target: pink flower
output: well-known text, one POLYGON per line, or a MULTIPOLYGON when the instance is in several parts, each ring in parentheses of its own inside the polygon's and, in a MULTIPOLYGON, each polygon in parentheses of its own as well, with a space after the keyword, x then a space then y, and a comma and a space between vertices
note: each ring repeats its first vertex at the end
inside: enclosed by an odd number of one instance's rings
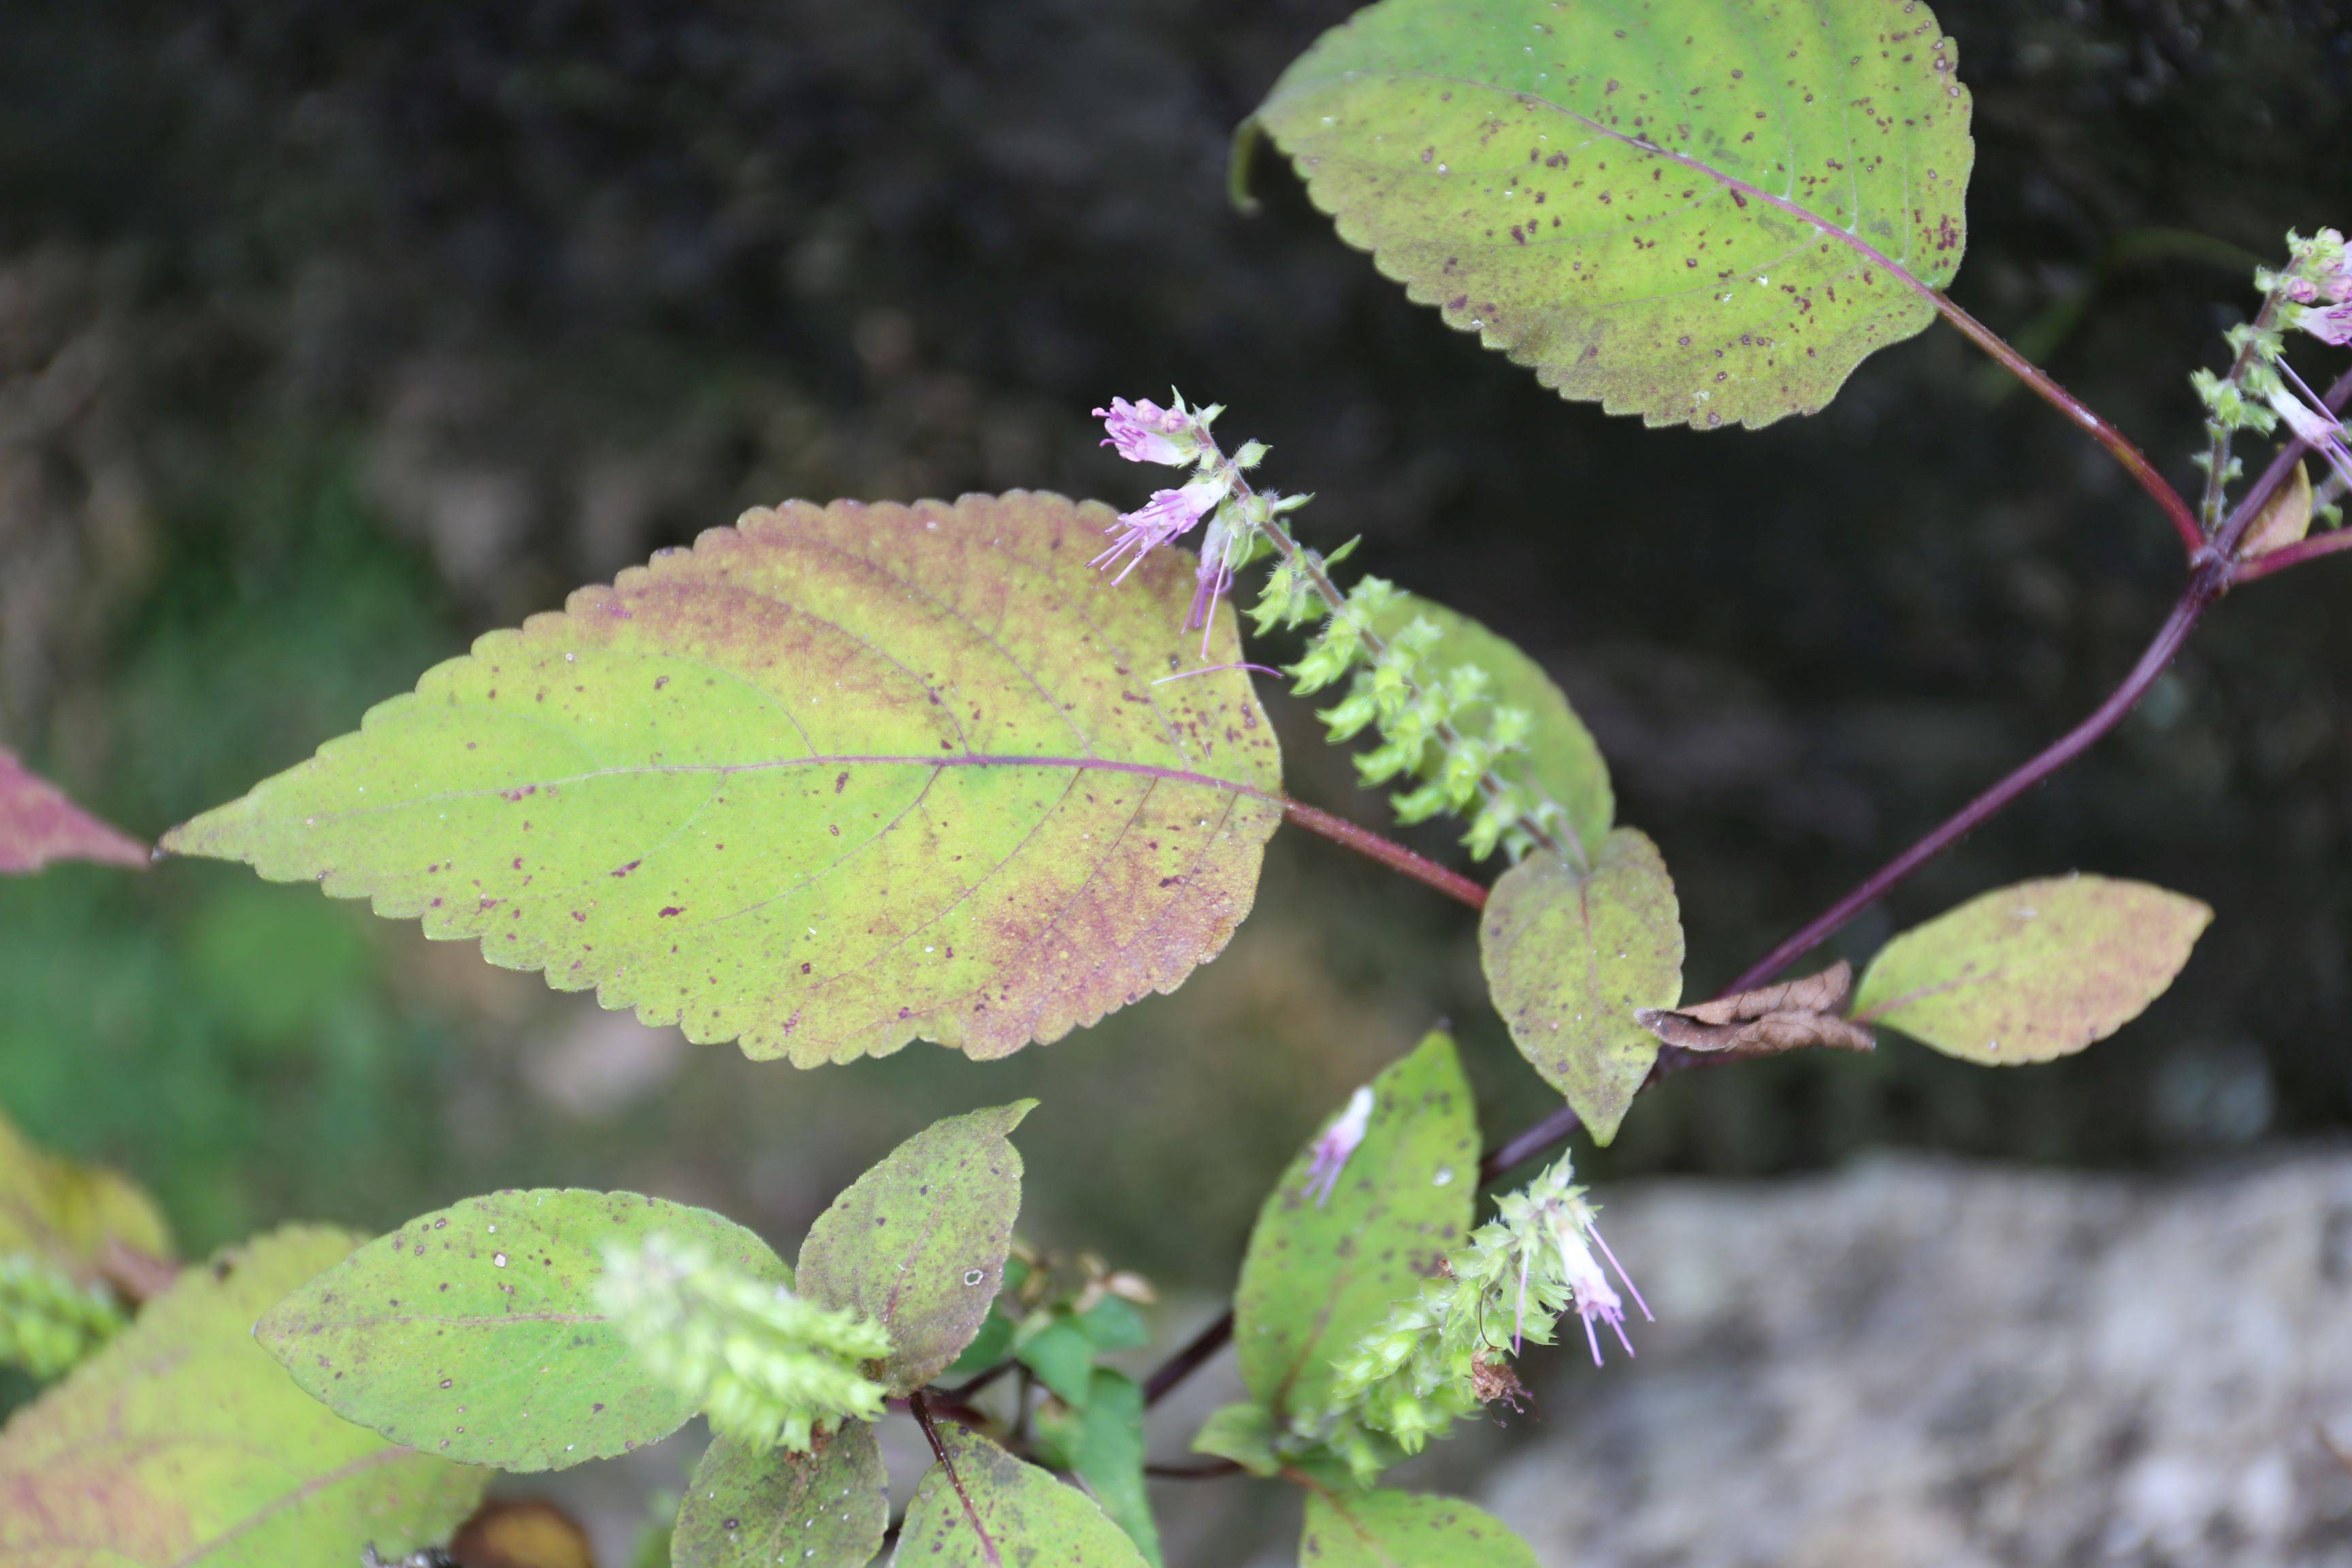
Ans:
POLYGON ((1580 1211, 1571 1222, 1557 1226, 1555 1235, 1561 1274, 1572 1293, 1575 1309, 1583 1321, 1595 1365, 1602 1360, 1595 1322, 1605 1321, 1630 1355, 1635 1353, 1623 1329, 1624 1313, 1622 1300, 1584 1241, 1589 1237, 1613 1268, 1646 1320, 1654 1321, 1645 1302, 1592 1223, 1591 1209, 1580 1202, 1572 1206, 1580 1211))
POLYGON ((1114 397, 1109 409, 1095 408, 1092 415, 1106 421, 1107 437, 1100 445, 1112 446, 1125 460, 1178 466, 1192 461, 1200 450, 1192 418, 1178 409, 1164 409, 1148 400, 1133 403, 1114 397))
POLYGON ((2296 322, 2303 330, 2332 345, 2342 346, 2352 342, 2352 303, 2339 303, 2322 309, 2305 309, 2296 322))
POLYGON ((1107 568, 1131 550, 1135 554, 1115 581, 1121 581, 1153 548, 1166 543, 1189 531, 1227 495, 1228 483, 1223 475, 1199 479, 1178 489, 1160 489, 1138 510, 1121 514, 1108 531, 1115 543, 1093 560, 1091 564, 1107 568))
POLYGON ((2347 447, 2343 426, 2322 401, 2283 359, 2276 364, 2283 379, 2268 395, 2268 402, 2297 437, 2320 454, 2348 483, 2352 483, 2352 447, 2347 447))
POLYGON ((1359 1087, 1341 1114, 1312 1146, 1307 1181, 1301 1195, 1314 1197, 1318 1207, 1324 1206, 1347 1163, 1365 1137, 1375 1104, 1375 1094, 1370 1087, 1359 1087))

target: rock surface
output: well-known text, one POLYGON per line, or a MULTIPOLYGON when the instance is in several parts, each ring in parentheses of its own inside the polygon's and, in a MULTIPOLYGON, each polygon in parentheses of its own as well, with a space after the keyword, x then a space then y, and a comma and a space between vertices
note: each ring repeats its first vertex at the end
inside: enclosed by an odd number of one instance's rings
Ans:
POLYGON ((1540 1433, 1492 1476, 1485 1501, 1562 1568, 1886 1568, 2128 1564, 2157 1568, 2352 1564, 2352 1472, 2333 1450, 2352 1438, 2352 1156, 2332 1151, 2182 1181, 2121 1180, 1883 1159, 1778 1185, 1654 1183, 1612 1194, 1602 1226, 1659 1315, 1637 1338, 1641 1359, 1599 1371, 1560 1361, 1541 1393, 1540 1433))

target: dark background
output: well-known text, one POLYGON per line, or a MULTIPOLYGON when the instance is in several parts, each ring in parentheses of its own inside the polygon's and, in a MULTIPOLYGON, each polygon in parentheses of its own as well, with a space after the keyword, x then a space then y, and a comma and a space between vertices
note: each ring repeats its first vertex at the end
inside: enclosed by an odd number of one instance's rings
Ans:
MULTIPOLYGON (((1706 991, 2095 703, 2160 619, 2181 574, 2169 529, 2107 458, 1940 326, 1866 363, 1828 413, 1753 433, 1654 432, 1558 399, 1380 279, 1265 159, 1255 220, 1224 205, 1227 133, 1345 0, 772 0, 765 4, 24 3, 0 6, 0 739, 147 836, 297 760, 467 640, 759 502, 1042 487, 1133 504, 1150 480, 1097 449, 1087 410, 1114 394, 1223 400, 1226 433, 1272 441, 1271 482, 1319 494, 1301 528, 1325 546, 1362 532, 1361 564, 1485 618, 1552 668, 1611 754, 1624 818, 1657 838, 1680 885, 1694 990, 1706 991)), ((1055 1047, 982 1069, 933 1049, 812 1075, 679 1044, 359 912, 219 865, 169 865, 142 878, 70 868, 0 887, 0 1104, 37 1135, 152 1181, 196 1247, 293 1215, 380 1226, 493 1184, 632 1185, 717 1204, 788 1239, 854 1172, 936 1113, 1032 1092, 1030 1231, 1222 1292, 1264 1184, 1319 1116, 1438 1016, 1457 1025, 1497 1134, 1550 1107, 1483 1001, 1469 918, 1313 840, 1282 836, 1253 922, 1194 983, 1055 1047)), ((2350 567, 2326 564, 2229 601, 2124 731, 1848 931, 1844 952, 2005 880, 2078 868, 2151 879, 2211 901, 2220 916, 2177 989, 2118 1039, 2058 1067, 1983 1072, 1890 1039, 1879 1055, 1688 1075, 1645 1100, 1595 1172, 1780 1173, 1888 1143, 2010 1160, 2147 1166, 2338 1131, 2352 1114, 2350 567)), ((2352 221, 2352 35, 2335 4, 1947 0, 1979 145, 1958 300, 2030 347, 2188 486, 2197 411, 2185 381, 2251 302, 2248 270, 2290 227, 2352 221)), ((1297 704, 1278 698, 1297 793, 1382 822, 1297 704)))

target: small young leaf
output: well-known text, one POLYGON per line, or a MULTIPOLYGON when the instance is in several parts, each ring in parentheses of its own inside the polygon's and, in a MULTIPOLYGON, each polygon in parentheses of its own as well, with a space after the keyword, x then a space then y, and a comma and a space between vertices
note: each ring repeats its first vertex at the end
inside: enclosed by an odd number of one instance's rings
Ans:
POLYGON ((349 1253, 356 1237, 322 1227, 288 1227, 186 1270, 117 1339, 0 1431, 0 1562, 37 1568, 106 1563, 116 1568, 284 1568, 290 1564, 355 1564, 371 1543, 388 1558, 445 1541, 478 1501, 491 1473, 412 1453, 343 1420, 300 1391, 250 1338, 253 1319, 296 1284, 349 1253))
POLYGON ((1071 1317, 1056 1315, 1024 1342, 1019 1342, 1015 1356, 1055 1394, 1073 1406, 1085 1406, 1091 1394, 1095 1343, 1071 1317))
POLYGON ((880 1548, 889 1518, 888 1480, 871 1425, 853 1422, 820 1439, 811 1455, 751 1447, 723 1436, 715 1438, 696 1468, 681 1507, 669 1551, 674 1568, 771 1568, 781 1563, 802 1568, 866 1568, 880 1548))
POLYGON ((953 1471, 937 1464, 923 1477, 908 1511, 893 1563, 908 1568, 1146 1568, 1145 1562, 1127 1534, 1084 1494, 950 1422, 937 1427, 953 1471))
POLYGON ((1054 1461, 1073 1473, 1108 1518, 1123 1529, 1153 1568, 1163 1568, 1164 1558, 1145 1485, 1145 1405, 1140 1388, 1132 1379, 1114 1371, 1100 1368, 1092 1373, 1093 1390, 1082 1407, 1049 1404, 1038 1415, 1039 1435, 1054 1461))
POLYGON ((1112 1351, 1140 1348, 1150 1342, 1150 1329, 1131 1304, 1117 1297, 1107 1295, 1089 1308, 1075 1316, 1076 1323, 1098 1350, 1112 1351))
POLYGON ((1114 514, 1050 495, 1017 493, 956 502, 761 510, 510 631, 493 632, 304 763, 165 837, 173 852, 247 860, 270 880, 311 879, 444 939, 478 938, 488 958, 708 1041, 740 1038, 747 1054, 807 1065, 885 1054, 922 1037, 989 1059, 1064 1034, 1183 978, 1221 950, 1253 901, 1264 844, 1280 820, 1278 753, 1271 727, 1238 668, 1160 685, 1160 677, 1241 659, 1231 610, 1218 609, 1208 645, 1182 627, 1194 574, 1181 550, 1153 551, 1121 584, 1088 566, 1114 514))
POLYGON ((1262 1205, 1244 1258, 1235 1296, 1235 1341, 1243 1379, 1253 1397, 1282 1421, 1322 1412, 1335 1374, 1332 1360, 1382 1321, 1394 1302, 1413 1293, 1446 1252, 1459 1244, 1474 1213, 1479 1145, 1473 1098, 1450 1037, 1434 1032, 1372 1081, 1373 1107, 1365 1132, 1326 1197, 1307 1192, 1315 1146, 1301 1151, 1262 1205))
POLYGON ((942 1120, 903 1143, 842 1193, 812 1226, 799 1256, 799 1289, 810 1299, 831 1307, 855 1310, 882 1323, 891 1336, 893 1352, 877 1376, 896 1396, 921 1388, 951 1364, 986 1321, 998 1293, 1021 1200, 1022 1158, 1008 1138, 1036 1102, 1026 1100, 942 1120))
POLYGON ((151 863, 148 847, 81 810, 54 786, 26 770, 13 752, 0 747, 0 875, 36 872, 53 861, 74 859, 140 869, 151 863))
POLYGON ((1600 1144, 1610 1142, 1655 1058, 1659 1043, 1635 1017, 1641 1010, 1672 1008, 1679 999, 1684 946, 1675 888, 1655 846, 1636 829, 1617 829, 1603 841, 1591 875, 1582 877, 1557 856, 1533 856, 1498 879, 1483 913, 1480 931, 1483 965, 1496 1005, 1522 1053, 1569 1102, 1600 1144))
POLYGON ((2116 1031, 2167 989, 2213 914, 2203 902, 2141 882, 2079 875, 2023 882, 1986 894, 1888 942, 1870 964, 1857 994, 1854 1022, 1889 1025, 1949 1056, 1984 1065, 2019 1065, 2069 1055, 2116 1031))
MULTIPOLYGON (((1613 823, 1613 792, 1606 763, 1588 730, 1543 668, 1515 645, 1470 617, 1415 595, 1402 594, 1375 621, 1375 629, 1391 637, 1417 618, 1431 621, 1443 634, 1425 657, 1425 668, 1440 669, 1467 663, 1485 669, 1495 680, 1487 694, 1496 705, 1523 710, 1534 721, 1525 752, 1505 755, 1494 771, 1508 783, 1528 782, 1565 809, 1580 847, 1588 854, 1596 852, 1613 823)), ((1443 763, 1442 754, 1433 749, 1425 765, 1432 772, 1443 763)))
POLYGON ((595 1298, 605 1247, 637 1245, 655 1233, 699 1247, 743 1272, 789 1285, 791 1271, 756 1235, 711 1212, 639 1194, 568 1189, 488 1194, 420 1217, 361 1249, 274 1305, 253 1331, 304 1389, 344 1417, 425 1452, 518 1472, 557 1469, 624 1452, 666 1437, 696 1412, 692 1400, 646 1372, 595 1298))
POLYGON ((972 1340, 942 1375, 950 1379, 966 1379, 988 1371, 1009 1356, 1015 1330, 1013 1321, 995 1311, 985 1320, 972 1340))
POLYGON ((0 1254, 31 1253, 85 1285, 99 1279, 110 1247, 120 1244, 151 1258, 167 1259, 174 1255, 169 1226, 146 1193, 120 1173, 103 1167, 83 1166, 43 1152, 27 1142, 5 1117, 0 1117, 0 1254))
POLYGON ((1357 1492, 1318 1486, 1309 1489, 1301 1549, 1301 1568, 1538 1568, 1532 1550, 1513 1532, 1482 1510, 1455 1499, 1382 1489, 1357 1492))
POLYGON ((1948 283, 1960 262, 1970 163, 1969 97, 1957 80, 1956 52, 1920 0, 1811 0, 1769 7, 1662 0, 1635 8, 1536 0, 1382 0, 1330 31, 1286 71, 1255 117, 1296 163, 1314 201, 1412 297, 1534 370, 1544 385, 1654 424, 1759 425, 1824 405, 1864 356, 1922 330, 1934 317, 1925 289, 1948 283))
POLYGON ((1272 1445, 1279 1435, 1272 1414, 1253 1400, 1226 1405, 1212 1414, 1195 1435, 1191 1446, 1193 1452, 1234 1461, 1250 1473, 1265 1479, 1277 1473, 1282 1464, 1272 1445))

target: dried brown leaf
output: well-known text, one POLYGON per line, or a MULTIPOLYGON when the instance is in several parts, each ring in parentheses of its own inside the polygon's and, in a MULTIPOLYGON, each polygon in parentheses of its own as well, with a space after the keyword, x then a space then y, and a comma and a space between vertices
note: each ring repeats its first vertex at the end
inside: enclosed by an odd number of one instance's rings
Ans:
POLYGON ((1635 1019, 1665 1044, 1694 1051, 1709 1053, 1774 1054, 1812 1047, 1868 1052, 1875 1047, 1871 1033, 1838 1016, 1852 990, 1852 966, 1843 960, 1819 973, 1675 1010, 1643 1009, 1635 1019))
POLYGON ((2241 559, 2252 560, 2301 541, 2307 533, 2313 518, 2314 494, 2307 472, 2303 463, 2297 462, 2288 481, 2279 487, 2247 530, 2240 552, 2241 559))

